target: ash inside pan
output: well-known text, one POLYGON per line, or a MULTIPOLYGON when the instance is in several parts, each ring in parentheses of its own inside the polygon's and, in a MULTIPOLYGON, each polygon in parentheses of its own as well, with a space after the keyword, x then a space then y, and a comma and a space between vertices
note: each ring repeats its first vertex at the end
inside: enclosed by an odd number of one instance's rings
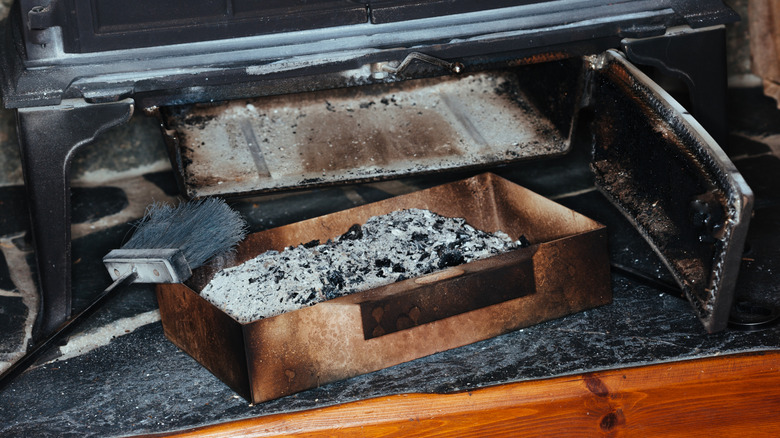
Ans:
POLYGON ((528 241, 522 236, 516 242, 503 232, 489 233, 473 228, 460 218, 445 218, 427 210, 409 209, 371 218, 363 225, 355 224, 342 236, 326 242, 313 241, 279 251, 268 251, 240 265, 219 271, 201 293, 203 297, 242 323, 273 316, 348 294, 362 291, 495 255, 528 245, 528 241))

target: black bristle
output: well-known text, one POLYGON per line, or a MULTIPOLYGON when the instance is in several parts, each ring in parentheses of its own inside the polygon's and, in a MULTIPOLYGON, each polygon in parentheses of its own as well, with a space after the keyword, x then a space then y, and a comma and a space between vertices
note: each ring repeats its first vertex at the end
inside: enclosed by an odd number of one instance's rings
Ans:
POLYGON ((181 203, 175 207, 156 202, 148 207, 144 216, 137 225, 135 232, 122 249, 154 249, 173 248, 181 250, 192 269, 202 266, 207 261, 216 256, 231 250, 246 234, 246 224, 239 214, 228 206, 223 200, 216 198, 208 198, 200 200, 181 203))

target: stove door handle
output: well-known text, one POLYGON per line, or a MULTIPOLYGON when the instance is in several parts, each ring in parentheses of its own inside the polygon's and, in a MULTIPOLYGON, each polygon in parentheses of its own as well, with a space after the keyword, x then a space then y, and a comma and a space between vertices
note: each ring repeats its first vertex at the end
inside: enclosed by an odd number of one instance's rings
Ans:
POLYGON ((402 74, 414 60, 418 60, 430 64, 444 68, 455 74, 461 74, 464 70, 464 65, 459 62, 451 62, 438 58, 419 52, 411 52, 406 56, 402 62, 395 67, 388 64, 383 64, 380 70, 396 75, 402 74))

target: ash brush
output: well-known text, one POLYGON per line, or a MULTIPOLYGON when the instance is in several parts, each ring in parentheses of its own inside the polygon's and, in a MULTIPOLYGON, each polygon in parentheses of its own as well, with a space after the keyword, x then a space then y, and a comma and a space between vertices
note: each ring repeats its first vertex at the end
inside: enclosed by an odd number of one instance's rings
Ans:
POLYGON ((132 282, 147 283, 181 283, 190 277, 192 269, 199 267, 215 256, 230 250, 246 235, 246 225, 242 218, 223 201, 216 198, 208 198, 204 200, 180 204, 176 207, 157 203, 150 206, 130 240, 120 249, 109 252, 102 260, 115 282, 125 282, 125 278, 133 277, 132 282))
POLYGON ((230 251, 246 234, 246 225, 243 219, 222 200, 215 198, 208 198, 201 200, 184 202, 175 207, 157 203, 150 206, 136 227, 134 234, 120 249, 111 251, 102 259, 114 282, 106 289, 86 308, 65 322, 52 334, 35 345, 20 359, 0 375, 0 390, 31 365, 48 348, 72 332, 74 327, 93 313, 117 286, 133 283, 179 283, 187 280, 192 275, 192 270, 203 265, 212 258, 230 251))

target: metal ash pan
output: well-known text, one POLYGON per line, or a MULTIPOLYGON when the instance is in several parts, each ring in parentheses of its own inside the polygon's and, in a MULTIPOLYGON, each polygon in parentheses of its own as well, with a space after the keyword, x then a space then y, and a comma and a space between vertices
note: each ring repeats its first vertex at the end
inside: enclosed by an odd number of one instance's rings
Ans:
POLYGON ((233 265, 237 265, 269 250, 277 251, 317 240, 324 242, 346 234, 354 224, 363 224, 370 218, 405 209, 424 209, 449 218, 461 218, 478 230, 491 233, 503 230, 512 240, 527 239, 528 245, 511 251, 367 290, 330 299, 307 307, 243 324, 198 295, 218 269, 202 267, 187 284, 158 285, 157 293, 165 336, 252 403, 262 402, 387 367, 510 332, 528 326, 609 303, 611 296, 606 230, 605 226, 495 175, 487 174, 257 233, 251 235, 239 246, 233 265))

